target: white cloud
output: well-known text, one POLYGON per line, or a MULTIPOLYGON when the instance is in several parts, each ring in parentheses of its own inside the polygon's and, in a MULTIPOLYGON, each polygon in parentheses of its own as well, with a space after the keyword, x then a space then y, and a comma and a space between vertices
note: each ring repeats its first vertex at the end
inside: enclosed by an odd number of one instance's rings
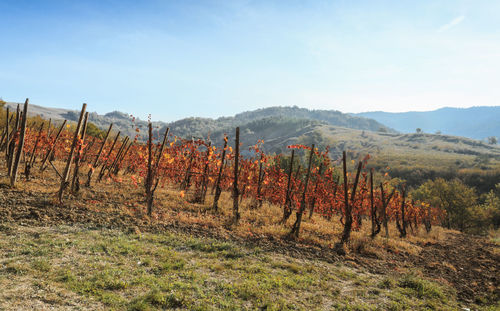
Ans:
POLYGON ((438 32, 444 32, 456 26, 462 22, 464 21, 465 17, 466 16, 462 15, 455 18, 448 23, 441 26, 437 31, 438 32))

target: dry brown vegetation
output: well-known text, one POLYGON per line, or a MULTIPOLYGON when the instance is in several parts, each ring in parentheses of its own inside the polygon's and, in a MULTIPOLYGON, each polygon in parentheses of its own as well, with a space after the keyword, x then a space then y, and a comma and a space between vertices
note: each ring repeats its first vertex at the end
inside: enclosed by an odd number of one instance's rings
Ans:
POLYGON ((282 208, 266 203, 259 209, 248 209, 252 202, 243 200, 240 210, 241 218, 238 226, 231 225, 232 209, 232 199, 230 193, 222 193, 217 215, 211 210, 209 202, 205 205, 190 203, 194 191, 181 192, 178 188, 166 184, 159 187, 156 195, 155 210, 151 218, 147 216, 142 188, 124 180, 117 184, 112 179, 104 180, 91 188, 83 188, 77 196, 70 196, 63 205, 57 204, 58 181, 52 172, 46 171, 43 176, 36 170, 31 180, 18 183, 16 188, 9 188, 7 177, 1 177, 0 208, 0 218, 3 223, 36 226, 56 226, 64 224, 111 228, 136 234, 143 232, 176 232, 202 238, 230 241, 246 247, 255 247, 276 254, 321 262, 343 262, 363 271, 380 275, 393 275, 414 273, 454 289, 459 300, 467 304, 476 303, 490 305, 498 300, 500 261, 498 246, 483 239, 436 227, 427 235, 423 227, 412 229, 406 239, 399 239, 395 224, 390 224, 390 238, 378 237, 371 240, 368 226, 362 226, 359 231, 353 231, 347 257, 339 257, 333 249, 334 241, 338 241, 343 229, 339 219, 328 220, 318 215, 313 215, 311 219, 305 217, 300 238, 296 240, 285 239, 292 223, 283 226, 279 224, 282 216, 282 208))

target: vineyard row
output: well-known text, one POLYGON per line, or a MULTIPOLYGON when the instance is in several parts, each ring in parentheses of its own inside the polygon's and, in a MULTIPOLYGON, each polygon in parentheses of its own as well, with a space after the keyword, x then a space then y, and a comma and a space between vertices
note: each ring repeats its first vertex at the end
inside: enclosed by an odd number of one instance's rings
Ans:
POLYGON ((121 137, 121 132, 112 132, 112 123, 103 137, 87 135, 88 113, 84 103, 76 128, 70 127, 66 120, 57 126, 45 121, 28 125, 28 112, 29 102, 27 99, 21 112, 19 104, 15 113, 11 113, 7 107, 5 121, 0 139, 0 151, 5 153, 8 174, 12 187, 19 180, 19 167, 24 166, 24 176, 28 183, 33 169, 53 171, 61 179, 57 199, 62 204, 66 192, 78 193, 82 186, 89 187, 104 180, 120 183, 129 178, 136 186, 143 185, 149 217, 154 213, 154 197, 158 186, 175 185, 183 196, 190 192, 190 202, 206 204, 207 192, 211 191, 214 199, 208 205, 217 214, 220 196, 223 191, 231 191, 233 205, 231 222, 236 226, 240 218, 240 204, 243 198, 250 198, 249 209, 261 209, 264 202, 280 206, 283 212, 281 224, 285 225, 295 212, 295 219, 288 237, 298 238, 303 217, 311 217, 316 214, 328 219, 337 214, 343 226, 342 237, 335 247, 339 253, 343 253, 353 230, 358 230, 368 219, 373 239, 384 229, 385 235, 389 236, 388 223, 394 221, 401 237, 405 237, 409 229, 424 225, 427 231, 444 216, 444 211, 412 198, 408 193, 404 183, 394 184, 384 175, 378 176, 382 182, 374 184, 375 171, 365 169, 369 156, 358 162, 353 171, 349 172, 346 151, 341 159, 333 161, 326 150, 320 152, 315 146, 289 145, 290 155, 268 155, 262 149, 263 140, 250 148, 252 157, 242 157, 240 149, 240 137, 239 128, 235 129, 234 144, 225 135, 223 147, 212 146, 210 140, 194 139, 188 140, 175 137, 166 129, 161 140, 154 140, 152 124, 148 126, 148 142, 140 142, 137 138, 121 137), (65 164, 62 171, 58 170, 53 161, 60 161, 65 164), (307 156, 305 161, 299 160, 301 151, 307 156))

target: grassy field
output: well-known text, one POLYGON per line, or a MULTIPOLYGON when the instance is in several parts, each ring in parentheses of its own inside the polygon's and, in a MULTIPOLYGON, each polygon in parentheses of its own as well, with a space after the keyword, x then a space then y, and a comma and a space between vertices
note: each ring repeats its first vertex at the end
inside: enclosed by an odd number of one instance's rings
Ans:
POLYGON ((69 226, 33 227, 3 224, 0 229, 0 288, 0 309, 11 310, 51 309, 61 310, 150 310, 174 308, 196 310, 256 310, 461 310, 452 287, 425 280, 418 271, 395 272, 391 275, 372 274, 347 261, 332 263, 293 258, 263 250, 257 247, 244 247, 228 242, 210 239, 201 239, 177 233, 166 232, 161 234, 135 232, 125 233, 121 231, 69 226))

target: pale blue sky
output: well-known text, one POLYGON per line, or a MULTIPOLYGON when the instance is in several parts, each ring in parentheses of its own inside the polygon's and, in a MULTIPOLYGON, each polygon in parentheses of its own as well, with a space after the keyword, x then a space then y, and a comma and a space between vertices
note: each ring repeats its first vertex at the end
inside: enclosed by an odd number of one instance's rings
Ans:
POLYGON ((76 109, 87 101, 90 110, 103 113, 118 109, 145 118, 150 112, 154 120, 168 121, 190 116, 215 117, 275 105, 290 105, 318 109, 336 109, 344 112, 430 110, 445 106, 466 107, 481 105, 500 105, 500 1, 402 1, 141 1, 8 1, 0 0, 0 96, 7 101, 21 101, 28 96, 33 104, 76 109))

